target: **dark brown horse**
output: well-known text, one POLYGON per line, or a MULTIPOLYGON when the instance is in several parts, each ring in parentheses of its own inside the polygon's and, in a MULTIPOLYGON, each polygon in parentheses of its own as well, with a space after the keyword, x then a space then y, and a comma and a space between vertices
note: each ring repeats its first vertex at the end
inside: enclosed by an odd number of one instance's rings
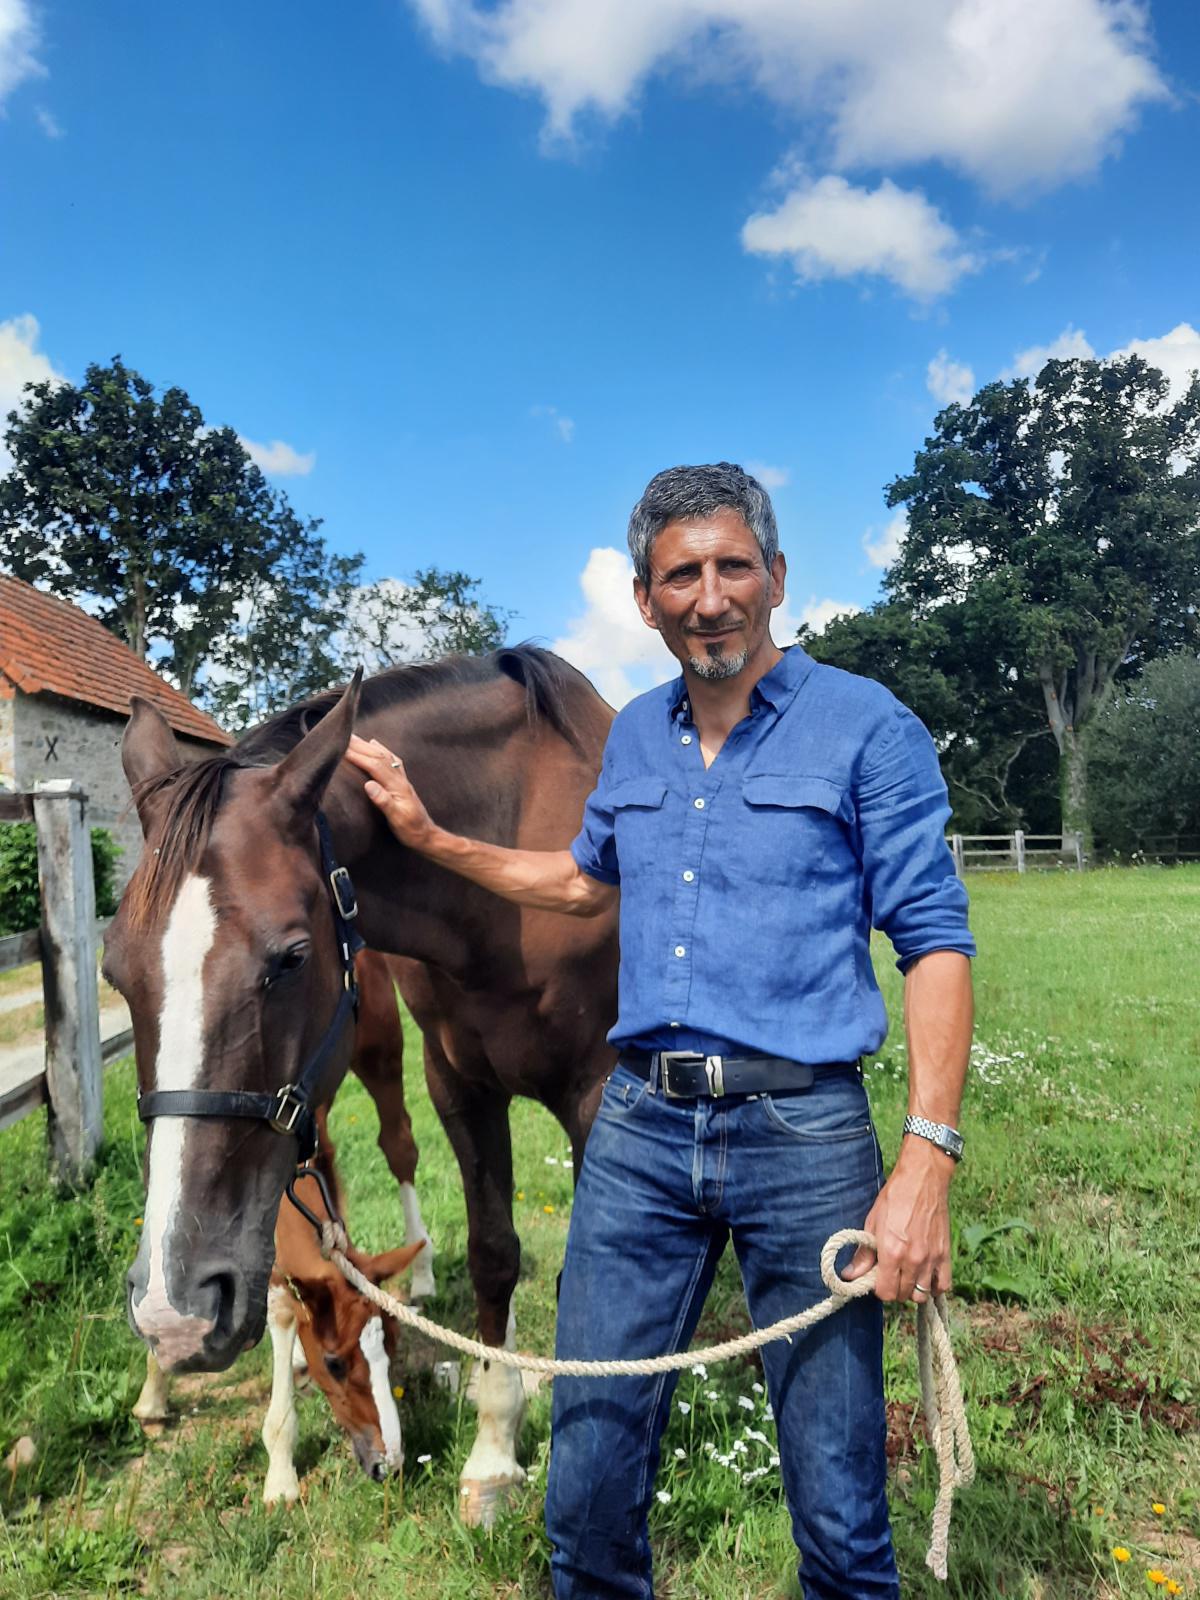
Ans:
MULTIPOLYGON (((399 751, 435 819, 457 832, 521 848, 562 849, 573 837, 598 767, 612 713, 583 677, 553 656, 525 647, 398 670, 307 702, 258 728, 230 752, 184 767, 164 719, 145 702, 136 702, 122 751, 148 844, 106 941, 106 972, 131 1005, 141 1091, 268 1092, 296 1082, 320 1047, 338 1007, 344 972, 315 825, 319 808, 327 818, 338 862, 351 872, 359 899, 358 928, 370 946, 409 958, 404 995, 424 1033, 427 1082, 462 1171, 468 1219, 468 1261, 485 1342, 511 1341, 510 1300, 519 1269, 519 1244, 512 1222, 512 1162, 507 1110, 513 1094, 539 1099, 563 1124, 578 1162, 612 1056, 604 1035, 615 1013, 616 939, 612 916, 585 921, 511 907, 399 846, 342 758, 352 728, 399 751)), ((146 1224, 129 1280, 131 1320, 165 1367, 220 1369, 263 1332, 275 1213, 298 1148, 265 1122, 215 1116, 157 1115, 149 1125, 146 1224)), ((514 1450, 524 1402, 517 1374, 493 1365, 480 1378, 478 1438, 463 1470, 463 1510, 471 1520, 486 1520, 497 1495, 522 1476, 514 1450)), ((325 1065, 332 1082, 346 1068, 349 1028, 325 1065)))

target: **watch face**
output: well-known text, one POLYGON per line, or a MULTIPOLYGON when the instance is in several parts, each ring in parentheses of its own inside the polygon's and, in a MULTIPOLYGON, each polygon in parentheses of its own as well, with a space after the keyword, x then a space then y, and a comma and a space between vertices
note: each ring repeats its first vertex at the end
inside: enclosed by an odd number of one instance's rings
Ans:
POLYGON ((964 1140, 961 1134, 954 1130, 943 1126, 942 1133, 942 1143, 947 1152, 956 1157, 961 1157, 964 1149, 964 1140))

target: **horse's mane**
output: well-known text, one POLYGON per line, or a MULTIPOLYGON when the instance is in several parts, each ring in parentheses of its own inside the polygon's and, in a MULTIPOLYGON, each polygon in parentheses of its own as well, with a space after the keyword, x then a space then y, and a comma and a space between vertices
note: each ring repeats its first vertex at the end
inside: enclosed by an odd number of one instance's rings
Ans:
MULTIPOLYGON (((154 906, 173 903, 183 879, 201 858, 224 797, 226 780, 233 771, 272 765, 284 757, 337 703, 345 689, 338 687, 307 698, 249 730, 231 749, 146 780, 133 787, 139 812, 148 801, 159 806, 155 848, 144 852, 126 892, 126 909, 132 926, 141 926, 154 906)), ((534 645, 522 644, 479 656, 453 655, 431 662, 391 668, 362 682, 359 716, 432 696, 448 688, 489 684, 504 676, 524 686, 526 716, 530 727, 545 723, 577 749, 582 748, 568 705, 570 687, 588 684, 586 679, 567 663, 534 645)))

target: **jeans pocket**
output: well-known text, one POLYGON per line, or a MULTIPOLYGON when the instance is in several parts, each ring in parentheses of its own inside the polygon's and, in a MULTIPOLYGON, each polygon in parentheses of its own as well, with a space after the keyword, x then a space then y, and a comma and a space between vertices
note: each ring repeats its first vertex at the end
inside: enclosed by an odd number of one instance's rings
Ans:
POLYGON ((768 1121, 778 1132, 798 1139, 828 1143, 873 1137, 873 1127, 866 1091, 856 1073, 848 1072, 836 1079, 818 1077, 810 1088, 790 1093, 760 1095, 760 1101, 768 1121))
POLYGON ((618 1118, 625 1117, 635 1111, 649 1093, 650 1083, 619 1065, 606 1082, 603 1091, 598 1114, 618 1118))

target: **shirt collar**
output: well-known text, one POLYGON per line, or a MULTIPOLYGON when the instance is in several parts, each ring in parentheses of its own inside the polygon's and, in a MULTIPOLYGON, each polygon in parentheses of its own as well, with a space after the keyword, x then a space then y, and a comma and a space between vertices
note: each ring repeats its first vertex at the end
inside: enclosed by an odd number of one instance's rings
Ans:
MULTIPOLYGON (((784 648, 781 660, 755 684, 750 697, 752 710, 765 705, 779 713, 789 704, 815 665, 813 659, 798 645, 792 645, 784 648)), ((670 720, 677 721, 690 716, 690 705, 683 675, 672 682, 669 709, 670 720)))

